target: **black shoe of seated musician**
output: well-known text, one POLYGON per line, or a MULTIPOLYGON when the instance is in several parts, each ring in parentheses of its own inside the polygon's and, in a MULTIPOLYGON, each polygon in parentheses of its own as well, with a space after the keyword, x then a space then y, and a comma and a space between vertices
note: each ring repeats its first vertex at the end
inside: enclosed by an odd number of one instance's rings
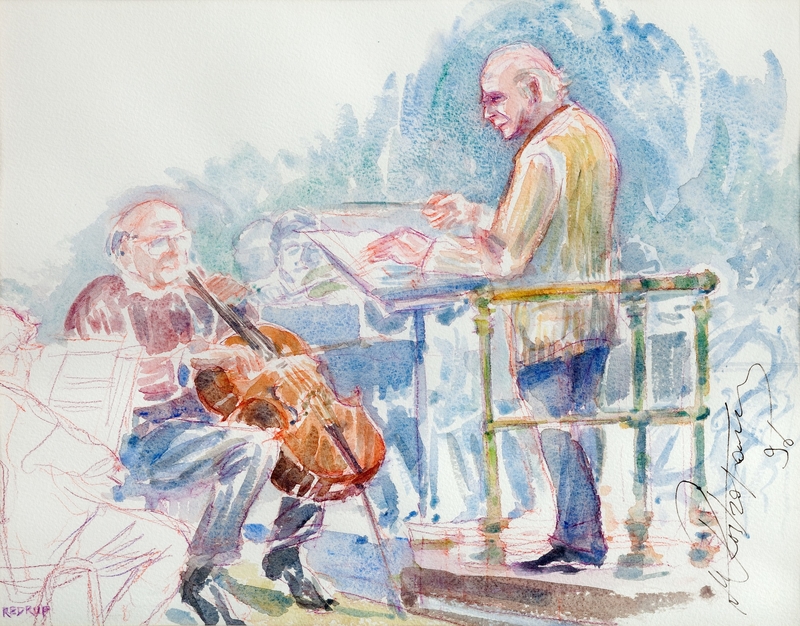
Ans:
POLYGON ((583 553, 561 546, 555 546, 545 554, 535 560, 523 562, 519 564, 520 568, 528 570, 536 570, 557 562, 570 563, 576 563, 584 565, 592 565, 601 566, 603 558, 596 558, 590 554, 583 553))
POLYGON ((325 598, 319 584, 311 573, 304 572, 302 565, 299 559, 299 549, 295 546, 290 547, 278 548, 268 553, 261 562, 266 577, 272 580, 283 579, 287 584, 291 593, 299 607, 309 610, 321 610, 330 611, 338 602, 331 598, 325 598))
POLYGON ((198 615, 203 623, 207 625, 214 625, 218 623, 219 619, 219 613, 215 605, 199 595, 208 582, 210 573, 214 566, 208 565, 194 567, 190 565, 182 575, 181 592, 181 598, 184 603, 192 607, 198 615))
POLYGON ((233 616, 230 607, 225 599, 224 592, 215 585, 212 578, 212 574, 215 568, 211 564, 197 565, 190 564, 182 575, 181 592, 182 601, 192 607, 205 625, 216 625, 221 615, 226 626, 245 626, 245 622, 233 616), (208 600, 200 595, 207 589, 214 602, 208 600))

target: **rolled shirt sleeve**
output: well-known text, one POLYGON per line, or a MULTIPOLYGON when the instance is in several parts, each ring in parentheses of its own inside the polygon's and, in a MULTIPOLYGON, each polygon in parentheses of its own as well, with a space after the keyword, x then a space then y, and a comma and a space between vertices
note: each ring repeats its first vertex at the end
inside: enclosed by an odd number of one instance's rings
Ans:
POLYGON ((559 202, 563 177, 549 155, 539 154, 530 159, 520 160, 516 163, 509 190, 495 213, 490 230, 486 231, 477 228, 474 238, 443 236, 433 242, 425 259, 422 272, 469 275, 483 275, 495 278, 509 278, 519 275, 525 270, 537 249, 544 239, 559 202))
MULTIPOLYGON (((441 237, 432 244, 423 264, 423 272, 488 277, 494 279, 508 279, 524 275, 527 285, 601 281, 611 279, 611 267, 613 215, 618 181, 618 168, 613 142, 604 127, 587 112, 576 105, 572 105, 530 137, 517 154, 508 188, 499 205, 489 230, 476 229, 472 238, 441 237)), ((589 295, 514 305, 512 317, 516 328, 516 349, 519 362, 526 363, 550 359, 566 353, 577 353, 596 344, 606 344, 615 342, 616 312, 614 298, 609 295, 589 295)))

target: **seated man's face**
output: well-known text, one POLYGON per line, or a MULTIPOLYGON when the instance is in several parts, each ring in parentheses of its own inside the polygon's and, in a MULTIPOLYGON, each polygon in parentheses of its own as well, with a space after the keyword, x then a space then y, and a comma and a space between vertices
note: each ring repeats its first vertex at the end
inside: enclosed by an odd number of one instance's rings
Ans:
POLYGON ((138 218, 134 226, 130 231, 130 236, 124 243, 121 249, 124 254, 120 260, 123 267, 152 289, 159 290, 176 283, 184 283, 187 275, 189 263, 188 253, 191 246, 191 233, 186 229, 180 211, 170 206, 159 203, 149 203, 138 218))

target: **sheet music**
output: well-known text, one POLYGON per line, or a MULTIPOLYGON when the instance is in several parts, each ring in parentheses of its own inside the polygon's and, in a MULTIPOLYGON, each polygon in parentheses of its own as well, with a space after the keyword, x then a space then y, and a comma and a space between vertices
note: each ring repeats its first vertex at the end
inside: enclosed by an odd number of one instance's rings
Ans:
POLYGON ((120 342, 100 340, 75 340, 43 356, 43 367, 54 372, 49 393, 46 397, 51 408, 91 434, 113 450, 118 449, 122 432, 128 428, 133 402, 133 396, 143 349, 138 346, 123 346, 120 342))
POLYGON ((367 231, 357 234, 351 234, 332 231, 316 231, 304 233, 319 246, 341 273, 368 295, 373 296, 390 309, 399 310, 408 310, 455 300, 472 290, 488 283, 486 277, 479 277, 440 275, 433 279, 425 275, 415 266, 398 264, 392 261, 370 262, 365 259, 364 248, 384 234, 374 231, 367 231))
POLYGON ((421 283, 421 276, 419 270, 413 266, 399 264, 393 261, 370 262, 365 259, 364 252, 365 248, 385 234, 372 230, 355 234, 333 231, 317 231, 305 233, 312 241, 322 248, 328 257, 347 277, 356 282, 359 287, 367 293, 373 295, 390 291, 412 289, 421 283))

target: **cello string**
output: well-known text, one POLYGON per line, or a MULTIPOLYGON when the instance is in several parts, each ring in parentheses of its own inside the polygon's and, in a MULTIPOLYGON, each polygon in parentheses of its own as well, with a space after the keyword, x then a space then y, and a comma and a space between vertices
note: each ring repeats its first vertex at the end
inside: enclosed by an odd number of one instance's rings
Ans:
MULTIPOLYGON (((380 529, 375 513, 366 491, 366 485, 359 485, 361 489, 362 502, 374 535, 385 571, 387 583, 387 600, 399 617, 405 617, 405 612, 400 597, 400 593, 391 572, 383 536, 380 529)), ((327 414, 322 420, 334 443, 344 458, 347 464, 354 473, 359 475, 363 470, 359 465, 353 452, 343 435, 339 426, 329 415, 329 407, 315 394, 309 399, 317 405, 317 412, 327 414)))
POLYGON ((278 356, 274 343, 252 324, 248 318, 235 312, 233 308, 220 302, 207 288, 197 275, 189 270, 188 275, 188 281, 206 303, 210 305, 235 333, 245 340, 252 349, 268 358, 274 358, 278 356))
MULTIPOLYGON (((269 357, 277 357, 278 353, 272 340, 267 337, 245 316, 241 316, 229 306, 224 305, 216 299, 194 273, 189 271, 189 282, 207 303, 212 306, 228 325, 257 352, 266 352, 269 357)), ((330 415, 330 407, 314 393, 310 393, 308 375, 300 377, 300 372, 291 368, 287 377, 293 380, 296 389, 302 389, 310 402, 317 404, 317 412, 323 424, 351 470, 357 474, 362 471, 348 443, 344 438, 340 428, 330 415)), ((382 535, 373 509, 364 485, 359 485, 362 489, 361 493, 362 501, 378 547, 384 567, 388 584, 387 600, 398 616, 405 617, 405 612, 390 568, 382 535)))

